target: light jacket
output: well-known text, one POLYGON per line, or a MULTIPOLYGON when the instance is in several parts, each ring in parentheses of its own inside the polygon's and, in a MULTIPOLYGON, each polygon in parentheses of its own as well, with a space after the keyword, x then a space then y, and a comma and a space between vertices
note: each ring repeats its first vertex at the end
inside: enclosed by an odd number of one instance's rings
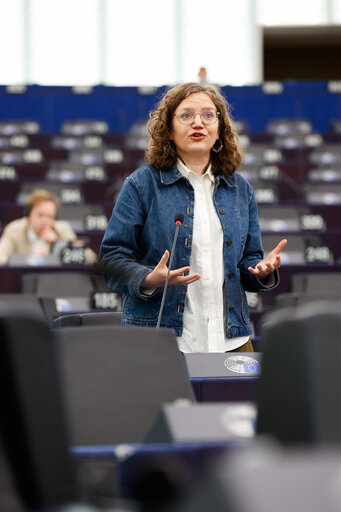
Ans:
MULTIPOLYGON (((163 288, 158 288, 153 294, 148 296, 141 293, 141 283, 148 273, 157 265, 166 249, 171 250, 175 229, 174 217, 178 213, 184 213, 184 221, 179 230, 172 269, 190 265, 193 227, 194 197, 194 190, 191 184, 179 171, 175 164, 169 171, 160 171, 148 165, 139 168, 125 180, 104 236, 101 247, 100 258, 104 266, 104 274, 110 288, 123 294, 123 325, 156 326, 163 288)), ((226 311, 227 315, 226 336, 230 338, 251 334, 250 317, 245 292, 273 289, 279 282, 278 272, 274 271, 275 283, 271 288, 264 285, 247 270, 249 266, 254 267, 264 256, 258 219, 258 211, 253 189, 240 174, 235 173, 232 178, 226 178, 223 174, 216 177, 213 201, 222 226, 224 242, 223 253, 225 277, 226 311)), ((187 286, 170 286, 167 291, 161 323, 163 327, 173 328, 177 336, 181 336, 187 286)))
MULTIPOLYGON (((29 224, 28 217, 22 217, 11 222, 6 226, 0 239, 0 264, 5 264, 8 260, 10 255, 14 253, 23 254, 30 254, 31 247, 28 233, 29 229, 29 224)), ((53 223, 53 228, 56 232, 58 238, 66 240, 73 240, 78 237, 67 222, 58 220, 53 223)), ((85 258, 87 263, 93 263, 97 261, 97 255, 89 248, 85 248, 85 258)))

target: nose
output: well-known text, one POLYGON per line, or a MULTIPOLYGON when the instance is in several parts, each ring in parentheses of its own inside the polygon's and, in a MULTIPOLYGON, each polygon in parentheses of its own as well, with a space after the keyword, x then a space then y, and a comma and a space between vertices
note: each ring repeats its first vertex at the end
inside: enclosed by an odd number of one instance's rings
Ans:
POLYGON ((200 115, 198 112, 194 114, 193 124, 196 125, 200 124, 199 125, 203 126, 203 123, 200 115))

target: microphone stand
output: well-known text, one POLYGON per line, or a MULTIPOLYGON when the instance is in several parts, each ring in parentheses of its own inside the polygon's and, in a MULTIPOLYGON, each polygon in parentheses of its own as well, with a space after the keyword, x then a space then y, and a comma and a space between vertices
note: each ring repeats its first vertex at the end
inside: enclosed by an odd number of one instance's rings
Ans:
POLYGON ((160 309, 157 323, 156 328, 159 328, 160 326, 161 319, 164 306, 165 298, 168 286, 169 278, 169 276, 172 264, 174 253, 176 242, 178 236, 178 232, 181 224, 181 222, 177 221, 176 224, 176 229, 175 233, 169 262, 167 275, 165 284, 162 297, 160 309))

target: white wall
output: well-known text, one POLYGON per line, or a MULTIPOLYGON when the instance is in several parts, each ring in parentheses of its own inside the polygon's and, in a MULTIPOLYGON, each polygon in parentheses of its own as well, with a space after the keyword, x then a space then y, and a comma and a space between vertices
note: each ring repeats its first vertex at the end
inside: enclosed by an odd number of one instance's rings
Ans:
POLYGON ((35 83, 57 85, 92 85, 100 83, 115 85, 147 85, 156 86, 197 79, 197 74, 200 66, 206 66, 210 81, 219 84, 243 85, 261 82, 262 65, 261 26, 341 24, 341 0, 286 0, 285 4, 280 0, 8 0, 0 0, 0 84, 35 83))

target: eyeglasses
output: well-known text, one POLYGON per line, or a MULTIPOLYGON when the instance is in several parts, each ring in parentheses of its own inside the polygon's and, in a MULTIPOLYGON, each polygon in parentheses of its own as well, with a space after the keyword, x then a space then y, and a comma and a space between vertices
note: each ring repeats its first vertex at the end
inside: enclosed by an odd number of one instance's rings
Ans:
POLYGON ((216 122, 218 118, 219 112, 212 109, 206 109, 200 112, 195 112, 189 109, 185 109, 187 110, 182 110, 174 114, 178 119, 180 123, 185 125, 192 124, 195 120, 197 114, 199 114, 201 119, 202 123, 207 124, 212 124, 216 122))

